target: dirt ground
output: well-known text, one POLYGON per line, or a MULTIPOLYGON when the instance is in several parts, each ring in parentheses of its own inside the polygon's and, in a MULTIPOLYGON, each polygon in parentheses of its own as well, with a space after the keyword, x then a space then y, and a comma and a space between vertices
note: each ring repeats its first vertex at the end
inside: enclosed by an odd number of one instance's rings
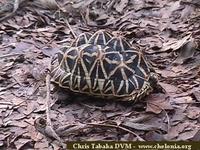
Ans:
POLYGON ((148 59, 159 76, 159 83, 165 91, 165 93, 156 91, 143 99, 139 102, 135 103, 101 100, 91 97, 92 98, 74 97, 62 92, 55 94, 51 94, 51 102, 50 115, 53 128, 63 141, 89 141, 94 140, 113 141, 200 141, 200 53, 199 48, 200 22, 200 2, 196 0, 92 0, 67 1, 58 0, 56 4, 54 0, 42 1, 44 0, 27 0, 11 1, 2 0, 0 8, 0 92, 0 149, 53 149, 58 150, 60 147, 57 140, 36 130, 35 120, 40 117, 46 118, 46 88, 45 79, 50 58, 52 56, 64 46, 69 46, 76 36, 81 33, 88 32, 93 33, 100 29, 104 29, 114 33, 118 32, 122 35, 134 46, 140 48, 148 59))

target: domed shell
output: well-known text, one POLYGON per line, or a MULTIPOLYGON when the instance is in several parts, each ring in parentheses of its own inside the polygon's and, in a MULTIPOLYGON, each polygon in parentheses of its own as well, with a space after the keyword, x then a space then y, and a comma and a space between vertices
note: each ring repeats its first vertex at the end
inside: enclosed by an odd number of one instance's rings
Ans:
POLYGON ((145 95, 152 91, 151 78, 152 74, 148 65, 146 61, 141 52, 135 49, 131 48, 130 44, 122 37, 115 37, 111 34, 105 31, 100 30, 92 35, 89 33, 85 33, 80 35, 65 52, 59 52, 56 57, 52 62, 52 67, 51 71, 53 82, 57 84, 61 87, 77 93, 83 93, 88 95, 95 96, 103 98, 123 100, 135 100, 139 99, 145 95))

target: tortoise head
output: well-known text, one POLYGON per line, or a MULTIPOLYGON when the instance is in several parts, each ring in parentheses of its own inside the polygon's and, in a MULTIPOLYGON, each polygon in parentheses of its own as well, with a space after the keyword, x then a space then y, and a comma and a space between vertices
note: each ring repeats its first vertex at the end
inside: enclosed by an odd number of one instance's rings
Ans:
POLYGON ((155 90, 157 92, 166 93, 165 89, 158 83, 158 79, 159 75, 154 72, 151 72, 150 74, 149 81, 150 85, 155 93, 155 90))
POLYGON ((151 87, 154 88, 157 86, 158 82, 158 76, 155 72, 151 72, 149 78, 149 80, 148 80, 150 84, 151 87))

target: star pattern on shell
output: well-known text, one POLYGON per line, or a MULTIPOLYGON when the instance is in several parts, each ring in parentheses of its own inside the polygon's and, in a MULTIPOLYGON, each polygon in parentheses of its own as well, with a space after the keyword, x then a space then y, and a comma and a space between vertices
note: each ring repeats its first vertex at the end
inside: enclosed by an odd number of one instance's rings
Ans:
POLYGON ((146 95, 147 95, 153 90, 153 86, 151 80, 156 80, 153 76, 154 73, 151 70, 151 68, 141 52, 138 50, 131 47, 128 41, 127 41, 122 37, 116 37, 104 30, 100 30, 93 34, 87 33, 82 34, 73 42, 69 48, 67 48, 63 51, 58 52, 50 64, 52 65, 51 70, 52 81, 61 87, 76 93, 81 93, 93 96, 109 99, 115 99, 123 101, 134 101, 140 99, 146 95))

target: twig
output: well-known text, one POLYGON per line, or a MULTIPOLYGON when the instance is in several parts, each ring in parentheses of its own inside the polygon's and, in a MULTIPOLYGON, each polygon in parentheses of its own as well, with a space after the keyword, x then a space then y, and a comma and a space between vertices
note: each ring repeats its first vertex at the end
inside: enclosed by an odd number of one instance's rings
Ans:
POLYGON ((80 131, 84 129, 89 128, 89 125, 80 123, 76 123, 76 124, 63 125, 63 126, 57 128, 55 131, 58 135, 63 136, 64 136, 68 134, 74 133, 78 131, 80 132, 80 131))
POLYGON ((50 41, 45 44, 48 45, 52 43, 58 36, 57 33, 50 41))
POLYGON ((152 114, 148 114, 137 118, 129 119, 127 119, 133 123, 138 123, 143 122, 147 120, 148 120, 154 116, 152 114))
POLYGON ((6 48, 12 47, 16 47, 16 43, 9 43, 8 45, 2 44, 0 48, 0 50, 2 50, 6 48))
POLYGON ((127 132, 132 134, 137 137, 139 141, 145 141, 144 139, 139 136, 139 135, 132 131, 128 129, 117 125, 108 124, 96 123, 95 123, 79 124, 81 123, 78 124, 74 125, 76 124, 66 125, 62 126, 57 129, 56 128, 56 133, 59 135, 63 136, 67 134, 74 133, 77 131, 84 130, 82 129, 90 128, 96 126, 101 127, 105 127, 116 128, 127 132))
MULTIPOLYGON (((62 19, 67 26, 71 32, 73 36, 74 39, 78 38, 77 37, 72 28, 71 27, 71 26, 68 21, 67 18, 62 18, 61 21, 62 19)), ((59 7, 59 10, 64 13, 64 10, 63 9, 59 7)))
POLYGON ((12 105, 12 103, 10 102, 0 102, 0 105, 12 105))
POLYGON ((117 128, 121 130, 125 131, 132 134, 137 137, 139 141, 146 141, 144 139, 139 136, 139 135, 132 131, 128 129, 117 125, 105 124, 100 124, 92 123, 88 123, 88 125, 98 126, 105 127, 117 128))
POLYGON ((50 75, 51 74, 47 73, 46 78, 46 88, 47 92, 46 95, 47 93, 46 98, 46 110, 47 120, 47 124, 48 122, 50 126, 51 124, 51 122, 49 114, 50 116, 49 112, 50 114, 49 108, 50 104, 49 100, 50 102, 50 75))
MULTIPOLYGON (((64 23, 65 23, 71 32, 73 36, 74 39, 78 38, 77 37, 75 33, 71 27, 67 19, 68 18, 63 18, 64 23)), ((65 10, 60 7, 58 3, 57 4, 57 5, 60 11, 64 13, 65 13, 65 10)), ((69 3, 71 3, 70 1, 69 3)))
POLYGON ((176 104, 200 104, 200 102, 177 102, 179 103, 175 102, 173 103, 176 104))
POLYGON ((7 86, 7 87, 0 89, 0 91, 4 91, 11 88, 15 85, 19 83, 16 82, 14 83, 12 83, 7 86))
POLYGON ((77 37, 70 25, 67 19, 64 19, 64 21, 68 27, 72 34, 75 40, 77 37))
MULTIPOLYGON (((56 133, 52 127, 50 115, 50 79, 51 77, 49 73, 47 73, 46 78, 46 91, 47 89, 46 102, 45 100, 46 104, 46 117, 47 119, 45 128, 46 134, 50 135, 50 136, 55 138, 56 139, 61 143, 62 143, 62 140, 61 139, 56 133)), ((48 69, 50 69, 51 62, 50 64, 49 62, 48 69)))
POLYGON ((98 107, 93 105, 93 106, 87 104, 81 103, 80 104, 86 107, 91 109, 95 109, 102 110, 102 107, 98 107))
POLYGON ((15 53, 11 54, 13 53, 9 54, 7 54, 0 56, 0 59, 11 57, 22 55, 23 54, 15 53))

